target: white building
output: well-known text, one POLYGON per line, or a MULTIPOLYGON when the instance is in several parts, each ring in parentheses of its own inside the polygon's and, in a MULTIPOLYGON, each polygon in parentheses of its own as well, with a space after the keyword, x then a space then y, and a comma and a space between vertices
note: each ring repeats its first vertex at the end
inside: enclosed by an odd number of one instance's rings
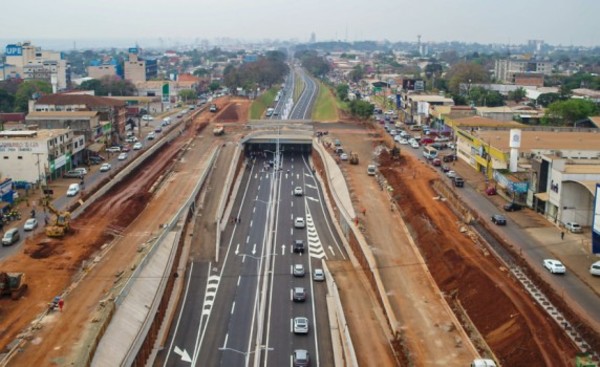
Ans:
POLYGON ((15 76, 25 79, 36 79, 48 81, 53 84, 53 88, 57 90, 63 90, 67 88, 69 80, 68 65, 61 52, 49 51, 45 51, 40 48, 35 46, 31 42, 27 41, 22 43, 7 45, 5 49, 6 60, 6 64, 11 65, 14 69, 15 76))
POLYGON ((40 181, 45 184, 47 180, 60 177, 73 166, 72 156, 85 148, 83 136, 75 136, 73 131, 69 129, 55 129, 51 130, 0 131, 0 174, 4 177, 11 178, 15 181, 23 181, 34 183, 40 181))

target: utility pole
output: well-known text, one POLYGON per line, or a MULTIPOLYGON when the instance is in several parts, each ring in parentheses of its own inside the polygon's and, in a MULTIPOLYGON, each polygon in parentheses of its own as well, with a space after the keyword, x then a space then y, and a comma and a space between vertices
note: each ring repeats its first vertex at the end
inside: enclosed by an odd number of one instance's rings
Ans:
MULTIPOLYGON (((32 153, 37 156, 38 177, 38 185, 39 187, 42 186, 42 179, 41 170, 40 159, 40 155, 44 155, 44 153, 32 153)), ((43 186, 46 186, 45 182, 45 178, 44 180, 43 186)), ((43 176, 45 177, 45 175, 43 176)))

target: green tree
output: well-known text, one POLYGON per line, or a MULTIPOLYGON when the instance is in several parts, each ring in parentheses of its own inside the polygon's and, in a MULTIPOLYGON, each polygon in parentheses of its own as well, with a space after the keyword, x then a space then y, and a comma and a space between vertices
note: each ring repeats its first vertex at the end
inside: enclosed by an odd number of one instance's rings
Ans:
POLYGON ((220 84, 216 81, 214 81, 210 83, 208 87, 210 91, 214 93, 214 92, 220 88, 220 84))
POLYGON ((543 107, 547 107, 552 103, 560 100, 560 95, 557 93, 544 93, 539 96, 536 101, 538 105, 539 105, 543 107))
POLYGON ((350 80, 356 83, 363 79, 364 77, 365 71, 363 66, 361 65, 355 65, 349 74, 349 76, 350 80))
POLYGON ((489 80, 489 76, 484 67, 479 64, 473 62, 469 63, 465 62, 461 62, 451 67, 446 76, 449 88, 453 93, 460 93, 460 84, 487 83, 489 80))
POLYGON ((362 119, 366 119, 372 116, 374 109, 374 105, 366 101, 360 100, 354 100, 349 102, 350 111, 351 115, 358 118, 362 119))
POLYGON ((551 103, 548 107, 542 122, 546 124, 557 126, 571 126, 577 121, 594 115, 598 113, 598 108, 596 104, 589 100, 577 99, 570 99, 565 101, 559 101, 551 103))
POLYGON ((78 88, 80 90, 93 90, 97 96, 102 96, 107 95, 107 93, 104 89, 104 87, 102 83, 99 79, 91 79, 83 82, 82 82, 78 88))
POLYGON ((0 112, 8 112, 13 111, 14 107, 14 104, 15 96, 9 93, 5 90, 4 89, 0 89, 0 112))
POLYGON ((195 101, 197 97, 197 95, 196 91, 189 89, 186 89, 179 91, 178 96, 185 102, 183 103, 188 103, 188 101, 195 101))
POLYGON ((28 80, 21 83, 16 92, 14 102, 14 112, 24 112, 28 111, 28 103, 30 99, 38 97, 44 94, 52 94, 52 88, 50 83, 45 81, 37 80, 28 80))
POLYGON ((210 74, 210 71, 204 68, 199 68, 195 70, 194 69, 193 75, 200 77, 202 77, 206 76, 210 74))
POLYGON ((345 101, 348 99, 349 87, 347 84, 338 84, 336 88, 336 94, 341 101, 345 101))
POLYGON ((526 92, 524 88, 520 87, 516 89, 516 90, 508 92, 508 100, 511 100, 516 102, 520 102, 526 98, 526 92))

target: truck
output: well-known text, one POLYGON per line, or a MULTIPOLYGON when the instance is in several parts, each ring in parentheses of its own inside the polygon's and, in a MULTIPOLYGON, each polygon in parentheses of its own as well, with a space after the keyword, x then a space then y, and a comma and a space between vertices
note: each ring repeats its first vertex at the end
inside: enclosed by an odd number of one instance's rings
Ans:
POLYGON ((351 151, 349 160, 350 164, 358 165, 359 163, 359 157, 357 153, 351 151))
POLYGON ((48 237, 60 238, 65 236, 71 230, 70 225, 71 213, 67 211, 60 211, 51 204, 48 199, 44 199, 44 204, 55 216, 54 222, 46 226, 45 232, 48 237))
POLYGON ((12 300, 18 300, 27 289, 26 278, 24 273, 16 272, 0 272, 0 295, 10 295, 12 300))
POLYGON ((224 127, 222 125, 218 125, 213 129, 213 133, 215 136, 219 136, 224 134, 224 127))
POLYGON ((209 108, 209 111, 212 112, 217 112, 218 110, 218 108, 216 104, 211 104, 209 108))

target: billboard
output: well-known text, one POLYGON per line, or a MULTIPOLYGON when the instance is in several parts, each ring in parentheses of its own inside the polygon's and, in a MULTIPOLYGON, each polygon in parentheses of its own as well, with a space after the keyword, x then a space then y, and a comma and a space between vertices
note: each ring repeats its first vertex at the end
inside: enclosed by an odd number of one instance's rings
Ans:
POLYGON ((596 254, 600 254, 600 183, 597 183, 595 191, 593 212, 592 225, 592 253, 596 254))
POLYGON ((138 54, 139 52, 138 48, 136 47, 131 47, 133 48, 129 48, 128 51, 131 54, 138 54))
POLYGON ((22 46, 18 45, 10 44, 12 45, 7 45, 5 49, 5 55, 8 56, 22 56, 22 46))

